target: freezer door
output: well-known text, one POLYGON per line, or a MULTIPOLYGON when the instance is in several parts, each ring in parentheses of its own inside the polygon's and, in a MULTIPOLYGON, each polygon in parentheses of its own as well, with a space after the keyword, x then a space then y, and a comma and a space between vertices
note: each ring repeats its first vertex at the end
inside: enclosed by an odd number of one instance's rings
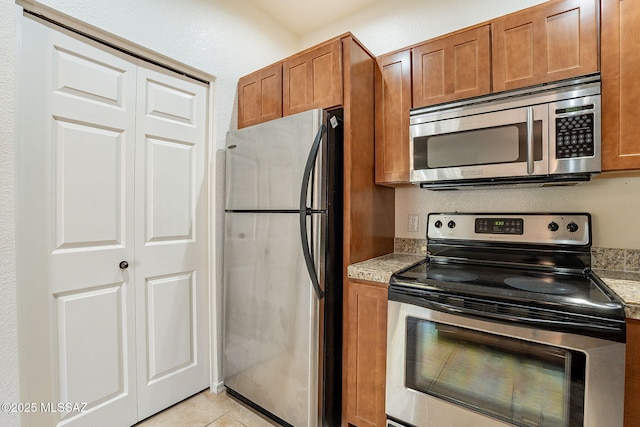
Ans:
POLYGON ((224 257, 225 299, 224 369, 225 385, 293 426, 318 426, 319 326, 319 302, 313 290, 303 257, 300 239, 299 213, 245 213, 227 212, 225 216, 225 250, 224 257))
MULTIPOLYGON (((226 166, 226 210, 299 210, 301 189, 304 170, 313 142, 325 119, 325 112, 321 110, 311 110, 305 112, 234 131, 230 131, 227 135, 226 166)), ((325 209, 325 202, 321 196, 323 192, 321 188, 323 163, 325 149, 321 148, 311 182, 307 206, 313 209, 325 209)))

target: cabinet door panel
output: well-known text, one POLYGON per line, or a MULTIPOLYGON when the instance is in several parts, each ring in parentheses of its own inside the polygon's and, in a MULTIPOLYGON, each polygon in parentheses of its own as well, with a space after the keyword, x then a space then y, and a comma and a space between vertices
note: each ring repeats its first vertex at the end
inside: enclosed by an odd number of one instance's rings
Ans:
POLYGON ((491 23, 493 74, 493 90, 497 92, 591 73, 598 71, 598 8, 596 0, 553 0, 504 17, 491 23))
POLYGON ((440 49, 421 53, 419 49, 415 49, 415 63, 419 65, 416 67, 416 76, 421 80, 415 84, 417 101, 423 103, 435 98, 440 98, 445 96, 445 74, 445 49, 440 49), (419 71, 417 67, 421 66, 419 71), (421 86, 422 90, 418 91, 421 86))
POLYGON ((423 106, 486 94, 490 92, 490 86, 489 25, 484 26, 430 41, 412 49, 413 73, 413 107, 423 106))
POLYGON ((329 108, 342 104, 342 71, 341 48, 340 39, 294 56, 284 61, 283 66, 283 115, 286 116, 314 108, 329 108))
POLYGON ((376 134, 375 138, 376 176, 376 183, 389 183, 408 182, 409 178, 409 111, 411 107, 411 61, 410 50, 379 58, 376 76, 376 134))
POLYGON ((640 81, 637 77, 640 73, 640 37, 638 37, 638 24, 640 20, 640 3, 616 0, 602 0, 602 31, 601 35, 602 69, 602 99, 603 111, 602 124, 603 170, 640 169, 640 129, 637 125, 640 114, 640 105, 637 101, 637 96, 640 92, 640 81))
POLYGON ((356 426, 384 426, 386 420, 385 405, 387 295, 386 284, 370 284, 354 282, 347 282, 347 341, 346 345, 347 349, 347 423, 356 426))
POLYGON ((260 123, 277 118, 282 117, 282 64, 279 63, 251 74, 240 79, 238 85, 238 128, 241 128, 260 123))
POLYGON ((504 40, 504 62, 510 65, 504 71, 507 81, 520 81, 534 78, 534 56, 535 58, 534 46, 535 42, 534 37, 534 27, 532 23, 525 23, 527 24, 517 26, 504 30, 503 36, 504 40))
POLYGON ((640 320, 630 319, 626 319, 627 333, 626 358, 625 389, 624 427, 636 427, 640 426, 640 407, 637 403, 640 396, 640 368, 637 363, 640 357, 640 320))

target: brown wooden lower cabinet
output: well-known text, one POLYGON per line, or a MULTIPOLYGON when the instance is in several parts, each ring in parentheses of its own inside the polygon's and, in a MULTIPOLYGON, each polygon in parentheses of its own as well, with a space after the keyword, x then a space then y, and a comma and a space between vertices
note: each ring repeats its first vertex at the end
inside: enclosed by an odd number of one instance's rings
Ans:
POLYGON ((387 301, 387 284, 361 281, 345 281, 345 304, 344 316, 345 322, 343 370, 346 382, 346 414, 343 414, 343 426, 384 426, 386 421, 385 408, 387 301))
POLYGON ((625 384, 624 427, 640 427, 640 320, 630 319, 626 319, 627 329, 626 358, 625 367, 625 384))

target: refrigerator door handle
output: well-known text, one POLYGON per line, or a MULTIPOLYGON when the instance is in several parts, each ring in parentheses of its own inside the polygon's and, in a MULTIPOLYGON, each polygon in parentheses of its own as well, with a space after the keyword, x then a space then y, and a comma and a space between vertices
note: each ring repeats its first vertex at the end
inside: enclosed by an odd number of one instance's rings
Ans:
POLYGON ((324 124, 321 124, 313 143, 308 156, 303 175, 300 198, 300 229, 303 253, 307 269, 309 273, 313 287, 318 298, 321 299, 324 297, 324 293, 320 286, 317 271, 313 259, 307 235, 307 216, 311 214, 311 210, 307 206, 309 183, 313 168, 316 160, 323 134, 327 131, 324 124))

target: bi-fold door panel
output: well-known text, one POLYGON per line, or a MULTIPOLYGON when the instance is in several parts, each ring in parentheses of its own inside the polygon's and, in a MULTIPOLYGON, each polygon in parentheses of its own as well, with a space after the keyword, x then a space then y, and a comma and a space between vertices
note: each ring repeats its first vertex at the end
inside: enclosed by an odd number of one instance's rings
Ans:
POLYGON ((21 319, 23 367, 21 398, 24 402, 83 403, 83 411, 40 411, 28 414, 29 424, 36 425, 128 425, 137 422, 135 358, 134 288, 128 272, 119 269, 119 262, 134 257, 134 164, 135 118, 137 68, 134 61, 119 52, 106 52, 94 42, 83 42, 30 19, 22 19, 21 74, 19 85, 21 121, 18 148, 18 207, 21 218, 18 225, 18 285, 21 319))
POLYGON ((138 417, 144 418, 209 386, 208 311, 208 267, 206 157, 207 86, 185 77, 169 76, 147 64, 138 69, 138 81, 136 173, 136 264, 135 269, 138 396, 138 417))

